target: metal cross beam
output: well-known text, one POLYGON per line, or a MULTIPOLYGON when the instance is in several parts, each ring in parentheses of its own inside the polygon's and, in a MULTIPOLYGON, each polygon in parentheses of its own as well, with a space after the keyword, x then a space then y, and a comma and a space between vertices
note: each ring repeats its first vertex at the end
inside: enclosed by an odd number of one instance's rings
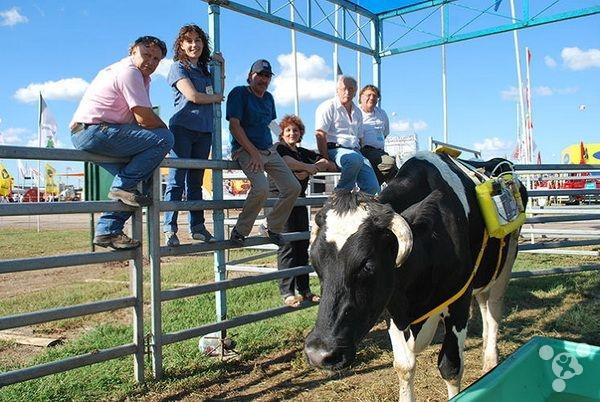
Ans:
POLYGON ((303 15, 299 7, 294 6, 295 12, 300 17, 292 22, 288 16, 283 17, 277 14, 283 7, 273 10, 271 0, 267 0, 265 4, 257 2, 257 7, 252 7, 228 0, 202 0, 208 4, 215 5, 268 22, 312 36, 372 56, 376 54, 375 47, 370 43, 370 35, 362 32, 364 27, 377 23, 377 16, 365 9, 351 2, 343 0, 306 0, 306 6, 303 15), (343 29, 338 31, 334 26, 331 18, 335 13, 335 7, 339 7, 340 16, 343 20, 343 29), (350 41, 354 35, 359 35, 367 42, 366 46, 350 41), (357 15, 361 15, 361 24, 358 20, 357 15), (323 24, 326 20, 330 24, 323 24), (362 17, 367 18, 366 22, 362 17), (328 25, 331 29, 327 30, 328 25))

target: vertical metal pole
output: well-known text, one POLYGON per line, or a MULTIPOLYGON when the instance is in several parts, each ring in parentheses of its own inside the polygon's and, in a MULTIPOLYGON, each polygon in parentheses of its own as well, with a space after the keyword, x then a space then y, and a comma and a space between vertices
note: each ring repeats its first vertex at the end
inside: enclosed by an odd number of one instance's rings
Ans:
MULTIPOLYGON (((212 158, 218 160, 223 158, 222 149, 221 104, 213 104, 214 116, 213 128, 214 127, 212 147, 212 158)), ((209 20, 209 34, 212 39, 214 47, 213 51, 216 52, 220 50, 220 7, 215 4, 209 4, 208 8, 209 20)), ((226 273, 225 254, 223 250, 218 250, 214 252, 214 269, 215 281, 222 281, 226 279, 226 273)), ((222 209, 218 210, 213 210, 213 216, 214 234, 217 241, 224 240, 225 236, 224 229, 224 214, 222 209)), ((227 300, 225 290, 215 292, 216 302, 216 315, 217 321, 225 320, 227 316, 227 300)), ((212 180, 213 188, 213 200, 223 200, 223 174, 222 170, 213 170, 212 180)), ((213 72, 215 92, 222 92, 224 88, 221 76, 221 66, 218 64, 213 64, 213 72)), ((221 337, 224 338, 226 334, 225 329, 221 333, 221 337)))
POLYGON ((381 59, 379 55, 381 42, 380 41, 382 33, 381 30, 381 24, 380 20, 375 17, 371 22, 371 46, 375 53, 376 54, 372 57, 373 61, 373 84, 379 88, 381 88, 381 59))
MULTIPOLYGON (((447 102, 447 86, 446 63, 446 45, 444 44, 441 46, 442 64, 442 84, 443 118, 443 137, 445 143, 449 143, 448 136, 448 125, 447 102)), ((442 37, 445 43, 448 33, 448 23, 449 21, 447 7, 444 5, 442 5, 441 10, 441 23, 442 37)))
POLYGON ((533 149, 532 116, 532 89, 530 73, 530 68, 529 49, 527 46, 525 49, 526 72, 527 92, 527 122, 526 127, 527 131, 526 134, 527 154, 528 158, 527 163, 533 163, 533 149))
MULTIPOLYGON (((298 116, 300 115, 299 108, 299 94, 298 71, 297 53, 296 42, 296 31, 292 27, 291 32, 291 39, 293 62, 294 80, 295 96, 294 100, 295 100, 294 106, 295 115, 298 116)), ((295 0, 290 0, 290 20, 293 25, 295 18, 295 11, 294 4, 295 0)))
MULTIPOLYGON (((518 35, 517 30, 513 30, 513 37, 515 54, 515 58, 517 70, 518 86, 519 96, 519 100, 521 115, 521 121, 522 135, 526 135, 525 114, 523 94, 523 90, 521 72, 520 56, 519 47, 518 35)), ((513 23, 517 22, 515 14, 514 0, 510 0, 511 16, 513 23)), ((523 138, 520 138, 520 144, 524 143, 523 142, 523 138)))
MULTIPOLYGON (((133 309, 132 325, 133 329, 133 342, 136 346, 136 351, 134 355, 134 373, 135 381, 139 383, 144 382, 144 358, 145 346, 144 341, 143 308, 143 246, 139 246, 136 251, 134 259, 129 261, 130 269, 130 290, 131 294, 136 300, 133 309)), ((143 208, 136 208, 132 221, 132 238, 137 239, 143 242, 143 208)))
MULTIPOLYGON (((338 61, 339 53, 338 44, 334 42, 333 57, 334 82, 337 87, 338 76, 338 72, 339 60, 338 61)), ((335 31, 334 33, 335 37, 339 37, 339 15, 338 17, 340 7, 337 5, 335 5, 334 22, 335 31)))
MULTIPOLYGON (((361 59, 362 54, 360 51, 356 51, 356 58, 357 74, 356 78, 357 82, 357 87, 360 92, 361 86, 361 76, 362 72, 361 59)), ((361 18, 360 14, 356 13, 357 29, 357 36, 356 41, 359 46, 361 43, 361 25, 360 18, 361 18)))
POLYGON ((153 375, 155 379, 159 379, 163 376, 162 357, 162 351, 161 290, 160 243, 160 215, 159 204, 161 188, 160 173, 160 167, 153 171, 151 191, 153 203, 148 209, 147 217, 149 238, 148 241, 150 265, 151 298, 151 322, 152 332, 151 343, 152 357, 153 375))

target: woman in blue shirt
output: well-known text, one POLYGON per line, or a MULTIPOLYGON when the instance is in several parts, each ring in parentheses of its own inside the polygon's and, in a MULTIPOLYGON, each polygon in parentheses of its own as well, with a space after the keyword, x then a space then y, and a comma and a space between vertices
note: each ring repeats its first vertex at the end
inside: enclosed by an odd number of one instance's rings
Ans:
MULTIPOLYGON (((213 120, 213 104, 222 102, 224 98, 222 94, 215 94, 213 90, 213 78, 208 69, 208 64, 211 59, 208 38, 205 32, 194 23, 181 28, 174 44, 174 62, 169 70, 168 81, 173 90, 175 111, 169 122, 169 127, 176 141, 169 156, 177 158, 208 159, 212 142, 213 120)), ((202 200, 202 186, 204 170, 198 169, 171 169, 164 197, 165 201, 181 201, 185 188, 187 200, 202 200)), ((189 211, 190 231, 193 239, 209 242, 214 238, 205 226, 204 211, 189 211)), ((163 229, 168 247, 180 245, 177 235, 177 211, 167 211, 165 217, 163 229)), ((224 75, 224 59, 217 52, 212 58, 223 65, 221 70, 224 75)), ((221 79, 226 78, 222 74, 221 79)))

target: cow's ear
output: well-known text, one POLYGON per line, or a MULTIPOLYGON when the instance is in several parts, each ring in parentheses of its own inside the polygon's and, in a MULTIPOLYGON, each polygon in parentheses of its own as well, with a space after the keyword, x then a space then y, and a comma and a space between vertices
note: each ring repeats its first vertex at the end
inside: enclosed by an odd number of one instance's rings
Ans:
POLYGON ((411 229, 408 223, 401 215, 395 213, 390 224, 389 228, 395 235, 397 239, 398 243, 398 251, 396 259, 396 267, 400 267, 402 264, 408 257, 412 249, 413 243, 413 238, 411 229))

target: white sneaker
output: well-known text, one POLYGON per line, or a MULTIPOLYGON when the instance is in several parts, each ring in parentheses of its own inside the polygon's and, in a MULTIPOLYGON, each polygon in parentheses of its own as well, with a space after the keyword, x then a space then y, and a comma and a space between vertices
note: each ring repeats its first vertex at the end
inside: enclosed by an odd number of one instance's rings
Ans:
POLYGON ((258 228, 259 234, 264 237, 268 237, 268 229, 265 223, 264 222, 260 224, 258 228))
POLYGON ((166 245, 170 247, 177 247, 181 244, 176 233, 172 232, 165 232, 165 237, 166 245))

